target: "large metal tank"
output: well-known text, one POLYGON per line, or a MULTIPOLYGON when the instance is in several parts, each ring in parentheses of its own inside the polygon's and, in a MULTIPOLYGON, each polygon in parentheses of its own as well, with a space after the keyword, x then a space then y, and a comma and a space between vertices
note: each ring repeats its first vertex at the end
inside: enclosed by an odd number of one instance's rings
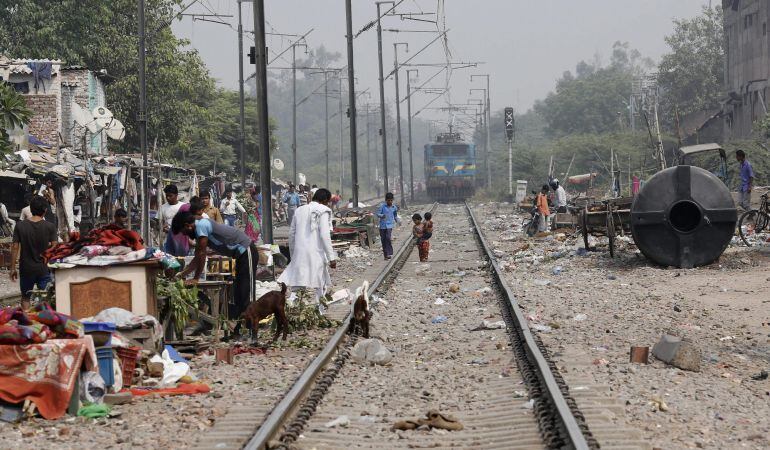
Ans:
POLYGON ((717 259, 724 251, 733 237, 737 218, 736 206, 730 192, 720 179, 711 173, 698 167, 682 165, 660 171, 645 183, 632 204, 631 211, 631 228, 636 245, 647 258, 661 265, 688 268, 709 264, 717 259))

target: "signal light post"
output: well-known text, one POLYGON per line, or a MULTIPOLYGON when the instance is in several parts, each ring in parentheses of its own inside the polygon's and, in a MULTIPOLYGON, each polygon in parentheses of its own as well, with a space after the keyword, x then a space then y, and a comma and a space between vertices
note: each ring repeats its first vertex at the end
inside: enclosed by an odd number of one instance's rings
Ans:
POLYGON ((512 165, 512 144, 515 137, 515 124, 514 111, 512 107, 506 107, 504 111, 505 117, 505 129, 508 146, 508 167, 509 189, 509 195, 513 196, 513 188, 512 165))

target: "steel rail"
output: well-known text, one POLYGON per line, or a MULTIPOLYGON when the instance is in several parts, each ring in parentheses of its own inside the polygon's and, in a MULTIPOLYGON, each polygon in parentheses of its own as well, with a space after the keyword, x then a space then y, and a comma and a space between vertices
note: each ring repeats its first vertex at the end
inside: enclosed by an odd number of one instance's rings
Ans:
MULTIPOLYGON (((289 391, 273 409, 243 448, 247 450, 261 450, 267 448, 270 439, 280 431, 281 427, 290 417, 292 413, 313 386, 319 375, 333 357, 347 332, 350 324, 350 314, 348 313, 340 326, 327 343, 324 348, 294 383, 289 391)), ((412 237, 403 240, 402 244, 386 266, 369 288, 369 296, 373 295, 394 269, 405 252, 413 248, 412 237)), ((438 203, 434 203, 431 210, 435 211, 438 203)))
POLYGON ((558 415, 558 419, 571 447, 578 450, 586 450, 590 448, 583 433, 562 393, 545 357, 540 350, 515 297, 502 275, 502 271, 485 238, 470 206, 465 201, 465 206, 470 216, 473 227, 485 254, 488 258, 495 278, 505 299, 507 300, 511 315, 517 328, 517 332, 523 337, 526 351, 535 368, 538 377, 545 389, 545 393, 549 398, 558 415))

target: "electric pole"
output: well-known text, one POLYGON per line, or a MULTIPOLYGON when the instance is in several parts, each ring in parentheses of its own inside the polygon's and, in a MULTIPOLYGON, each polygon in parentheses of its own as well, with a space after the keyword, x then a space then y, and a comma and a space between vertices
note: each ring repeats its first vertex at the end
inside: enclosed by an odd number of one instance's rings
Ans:
POLYGON ((414 183, 413 160, 413 151, 412 128, 411 99, 411 81, 410 72, 415 72, 419 74, 419 69, 406 69, 407 81, 407 104, 408 126, 408 148, 409 162, 410 184, 410 201, 414 204, 414 183))
POLYGON ((238 138, 239 146, 240 170, 240 176, 242 183, 242 190, 246 188, 245 150, 245 106, 244 79, 243 56, 243 37, 242 14, 242 4, 244 0, 238 0, 238 28, 237 32, 238 36, 239 88, 239 134, 238 138))
POLYGON ((474 77, 485 77, 487 85, 486 90, 485 101, 486 115, 485 119, 486 125, 485 158, 485 163, 487 174, 487 188, 491 189, 491 170, 489 154, 491 150, 491 142, 489 124, 491 116, 490 107, 490 74, 482 74, 480 75, 471 75, 471 80, 472 82, 474 77))
POLYGON ((256 95, 258 118, 258 137, 260 156, 260 183, 264 205, 262 219, 262 239, 264 244, 273 244, 271 182, 271 163, 269 143, 267 80, 267 53, 265 35, 265 19, 264 0, 254 0, 255 61, 256 65, 256 95))
POLYGON ((330 159, 329 136, 329 116, 328 93, 328 72, 324 70, 324 83, 325 117, 325 136, 326 158, 326 188, 331 190, 330 181, 330 159))
POLYGON ((339 129, 339 187, 341 195, 344 195, 343 182, 344 167, 343 163, 343 103, 342 74, 340 73, 338 77, 339 85, 339 111, 338 113, 340 118, 339 129))
POLYGON ((145 0, 137 0, 138 12, 138 72, 139 94, 139 107, 137 118, 139 129, 139 138, 142 157, 141 182, 142 196, 142 208, 140 232, 146 245, 152 245, 150 240, 149 201, 147 194, 148 182, 147 168, 149 164, 148 158, 147 139, 146 93, 146 76, 145 72, 146 68, 145 17, 145 0))
POLYGON ((386 3, 395 5, 395 1, 376 1, 377 17, 377 34, 378 50, 379 72, 380 104, 380 116, 381 122, 380 127, 380 134, 382 138, 383 166, 383 179, 385 192, 388 192, 388 175, 387 152, 386 126, 384 82, 382 48, 382 33, 380 5, 386 3))
POLYGON ((353 43, 352 20, 352 11, 351 0, 346 0, 347 45, 348 72, 349 92, 349 108, 348 113, 350 122, 351 158, 351 183, 354 207, 358 207, 359 194, 358 189, 357 144, 356 109, 355 86, 353 43))
POLYGON ((295 42, 291 44, 292 50, 292 96, 293 100, 292 105, 292 149, 293 171, 293 183, 296 185, 298 181, 297 175, 298 171, 297 156, 297 113, 296 90, 296 47, 299 45, 304 46, 307 50, 307 44, 295 42))
POLYGON ((396 104, 396 119, 397 141, 398 158, 399 168, 399 177, 400 207, 406 209, 406 205, 404 189, 404 176, 403 167, 402 144, 400 108, 399 85, 398 45, 405 45, 408 52, 408 43, 393 43, 394 49, 394 73, 396 104))

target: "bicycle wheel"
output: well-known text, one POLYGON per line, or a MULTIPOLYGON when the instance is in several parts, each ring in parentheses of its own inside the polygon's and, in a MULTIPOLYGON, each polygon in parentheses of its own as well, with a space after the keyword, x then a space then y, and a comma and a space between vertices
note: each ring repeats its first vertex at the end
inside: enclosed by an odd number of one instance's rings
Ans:
POLYGON ((743 213, 738 222, 738 228, 739 234, 743 242, 748 246, 758 245, 767 241, 770 236, 770 216, 765 212, 757 210, 751 210, 743 213))

